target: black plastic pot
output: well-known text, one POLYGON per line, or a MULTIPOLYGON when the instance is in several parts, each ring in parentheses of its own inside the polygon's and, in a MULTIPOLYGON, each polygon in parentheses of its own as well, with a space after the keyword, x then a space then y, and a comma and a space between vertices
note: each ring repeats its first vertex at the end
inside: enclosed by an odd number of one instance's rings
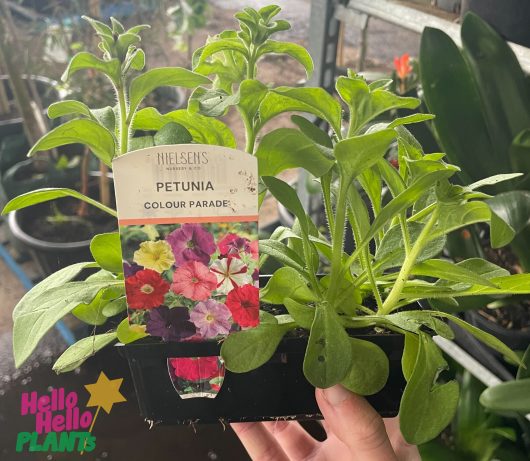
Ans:
MULTIPOLYGON (((247 373, 238 374, 227 371, 219 394, 214 398, 182 399, 175 390, 168 372, 167 359, 181 357, 203 357, 220 355, 220 345, 216 342, 192 343, 163 343, 150 338, 127 345, 118 345, 120 351, 128 360, 134 383, 141 415, 148 421, 165 424, 177 424, 252 421, 267 421, 287 418, 299 420, 322 419, 315 398, 315 388, 305 379, 302 369, 304 355, 308 338, 291 338, 283 339, 271 360, 257 369, 247 373)), ((401 359, 403 348, 403 336, 396 334, 366 334, 354 336, 377 343, 390 358, 390 374, 386 387, 367 399, 383 417, 392 417, 398 414, 400 400, 405 384, 401 369, 401 359)))
MULTIPOLYGON (((491 334, 499 339, 513 350, 526 350, 526 349, 530 343, 530 331, 524 331, 511 329, 507 329, 497 323, 490 321, 479 313, 471 310, 465 312, 465 319, 471 324, 491 334)), ((494 354, 499 355, 497 352, 490 349, 494 354)))
POLYGON ((9 214, 8 219, 9 230, 19 245, 23 245, 25 249, 32 257, 39 267, 42 277, 47 276, 66 266, 79 262, 88 261, 92 260, 89 247, 90 245, 90 240, 66 243, 59 243, 49 242, 35 238, 23 230, 21 223, 24 217, 30 219, 31 213, 31 208, 26 208, 21 210, 15 211, 9 214))

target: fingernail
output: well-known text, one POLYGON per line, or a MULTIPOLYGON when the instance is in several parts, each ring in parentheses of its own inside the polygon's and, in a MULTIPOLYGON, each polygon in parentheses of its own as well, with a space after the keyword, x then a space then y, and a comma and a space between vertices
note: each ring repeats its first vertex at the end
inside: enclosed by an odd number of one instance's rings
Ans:
POLYGON ((352 395, 349 391, 339 384, 334 386, 323 390, 324 397, 328 403, 332 406, 338 406, 344 401, 352 395))

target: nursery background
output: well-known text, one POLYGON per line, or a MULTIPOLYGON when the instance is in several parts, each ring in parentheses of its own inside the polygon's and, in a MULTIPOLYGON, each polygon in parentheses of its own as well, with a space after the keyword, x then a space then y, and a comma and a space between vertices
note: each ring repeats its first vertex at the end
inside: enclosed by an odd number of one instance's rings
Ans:
MULTIPOLYGON (((416 124, 413 133, 428 152, 447 152, 471 182, 499 173, 523 172, 526 180, 516 192, 500 184, 495 193, 522 192, 513 196, 509 212, 520 215, 516 241, 505 251, 483 250, 484 234, 465 229, 448 242, 444 255, 458 261, 478 255, 514 274, 530 270, 530 197, 528 175, 530 168, 530 102, 518 76, 530 71, 530 6, 523 0, 275 0, 293 27, 280 33, 279 38, 306 46, 314 59, 315 70, 309 82, 303 68, 284 55, 267 55, 260 65, 260 79, 276 86, 321 86, 333 92, 335 78, 354 68, 369 82, 391 77, 393 93, 422 98, 422 111, 436 114, 436 122, 416 124), (499 50, 487 58, 492 80, 460 73, 461 21, 468 10, 476 14, 510 44, 520 65, 516 66, 499 50), (436 40, 436 33, 421 41, 425 26, 444 31, 453 41, 436 40), (460 128, 460 122, 476 115, 475 132, 460 128), (480 115, 483 110, 498 117, 498 124, 486 124, 480 115), (476 95, 474 84, 485 90, 476 95)), ((224 425, 152 426, 140 417, 129 366, 112 346, 70 373, 57 375, 50 368, 67 346, 90 332, 76 315, 68 315, 46 337, 21 368, 16 370, 12 354, 12 308, 33 285, 63 266, 90 259, 89 244, 94 233, 113 231, 116 223, 75 201, 64 201, 57 205, 28 209, 14 217, 13 213, 0 219, 0 459, 5 460, 205 460, 241 460, 250 459, 229 427, 224 425), (51 395, 55 388, 75 393, 81 412, 93 396, 89 386, 102 381, 123 380, 107 412, 101 411, 91 430, 97 448, 84 454, 42 450, 28 438, 25 447, 17 447, 18 434, 35 432, 35 416, 20 411, 24 397, 51 395)), ((268 0, 72 0, 0 0, 0 206, 22 193, 42 187, 71 187, 84 193, 97 189, 103 204, 112 204, 111 170, 93 159, 82 145, 27 159, 29 147, 56 123, 46 117, 46 108, 55 100, 81 98, 90 108, 115 104, 108 83, 93 72, 66 85, 60 78, 73 54, 83 50, 97 52, 97 43, 82 14, 108 23, 113 16, 127 27, 146 22, 152 28, 142 32, 142 47, 148 57, 147 67, 176 66, 191 68, 192 52, 210 36, 234 27, 234 13, 247 5, 258 9, 272 2, 268 0), (26 99, 15 101, 13 87, 23 86, 26 99)), ((423 460, 528 460, 530 432, 528 393, 495 412, 481 404, 479 397, 487 387, 516 378, 517 368, 461 330, 456 342, 460 349, 446 356, 451 368, 446 373, 460 381, 462 397, 454 422, 434 441, 420 448, 423 460)), ((515 298, 484 301, 489 309, 461 305, 463 318, 495 335, 522 356, 530 343, 530 301, 523 295, 515 298)), ((268 195, 260 211, 260 238, 267 238, 279 225, 292 226, 293 215, 268 195)), ((316 215, 323 204, 309 176, 293 169, 282 172, 281 178, 296 188, 306 209, 316 215)), ((189 91, 163 86, 150 95, 147 103, 163 113, 185 107, 189 91)), ((222 119, 233 130, 239 146, 245 143, 245 127, 233 110, 222 119)), ((294 127, 289 114, 283 114, 267 125, 261 136, 279 127, 294 127)), ((136 229, 130 229, 129 259, 148 235, 134 241, 136 229)), ((324 434, 318 423, 312 422, 306 426, 317 438, 324 434)), ((405 108, 393 112, 393 118, 409 115, 405 108)), ((262 272, 272 273, 273 265, 262 272)), ((467 44, 479 37, 468 37, 467 44)))

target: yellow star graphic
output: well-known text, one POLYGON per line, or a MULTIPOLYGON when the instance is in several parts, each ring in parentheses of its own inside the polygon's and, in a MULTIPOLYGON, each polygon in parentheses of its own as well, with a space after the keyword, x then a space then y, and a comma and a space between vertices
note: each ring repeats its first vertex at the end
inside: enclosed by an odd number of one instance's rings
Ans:
POLYGON ((111 380, 106 376, 104 372, 100 372, 97 382, 93 384, 85 385, 85 387, 90 394, 90 398, 87 404, 87 407, 102 407, 109 415, 112 409, 112 408, 115 403, 125 402, 126 398, 118 391, 123 381, 123 378, 111 380))

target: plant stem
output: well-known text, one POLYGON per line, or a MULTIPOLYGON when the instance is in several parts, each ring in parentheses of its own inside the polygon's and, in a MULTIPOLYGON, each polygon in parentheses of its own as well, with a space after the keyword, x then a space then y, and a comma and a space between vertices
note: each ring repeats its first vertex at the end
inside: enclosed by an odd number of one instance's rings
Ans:
POLYGON ((125 91, 123 81, 116 89, 117 94, 120 113, 120 148, 119 150, 120 154, 124 154, 128 152, 129 130, 127 119, 128 118, 127 111, 127 105, 125 91))
POLYGON ((245 150, 248 154, 254 155, 255 144, 256 136, 255 128, 253 125, 252 121, 249 120, 245 112, 238 106, 238 110, 239 112, 245 128, 246 145, 245 150))
POLYGON ((329 172, 322 176, 320 180, 324 201, 325 211, 327 221, 329 227, 330 235, 334 235, 335 225, 333 210, 331 200, 331 193, 332 171, 329 172))
POLYGON ((347 195, 348 185, 343 184, 341 180, 338 199, 336 205, 335 226, 332 239, 332 254, 330 280, 331 280, 328 292, 328 300, 332 303, 336 296, 336 292, 339 285, 339 280, 342 276, 341 266, 343 249, 346 219, 347 203, 347 195))
POLYGON ((437 221, 439 214, 439 206, 436 206, 429 220, 426 224, 415 243, 406 257, 400 271, 397 279, 390 293, 383 304, 382 308, 378 313, 382 315, 387 315, 394 309, 396 304, 398 303, 403 289, 409 277, 411 271, 418 258, 430 237, 430 233, 437 221))

